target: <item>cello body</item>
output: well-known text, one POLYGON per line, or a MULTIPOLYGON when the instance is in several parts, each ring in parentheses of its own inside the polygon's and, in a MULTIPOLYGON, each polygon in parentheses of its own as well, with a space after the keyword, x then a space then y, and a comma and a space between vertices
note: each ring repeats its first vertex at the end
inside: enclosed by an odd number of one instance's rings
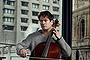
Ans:
POLYGON ((33 58, 34 57, 38 57, 49 58, 60 59, 61 53, 60 54, 61 51, 58 44, 51 42, 50 45, 48 52, 47 57, 42 56, 43 51, 46 45, 46 42, 41 42, 43 43, 38 44, 32 53, 33 58))

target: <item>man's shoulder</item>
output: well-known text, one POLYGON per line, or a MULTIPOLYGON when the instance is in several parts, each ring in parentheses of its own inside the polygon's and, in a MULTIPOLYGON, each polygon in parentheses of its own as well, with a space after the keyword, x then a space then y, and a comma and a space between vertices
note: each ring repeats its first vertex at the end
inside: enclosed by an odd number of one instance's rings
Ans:
POLYGON ((40 30, 35 32, 34 32, 30 34, 29 35, 29 36, 33 36, 40 35, 42 31, 40 30))

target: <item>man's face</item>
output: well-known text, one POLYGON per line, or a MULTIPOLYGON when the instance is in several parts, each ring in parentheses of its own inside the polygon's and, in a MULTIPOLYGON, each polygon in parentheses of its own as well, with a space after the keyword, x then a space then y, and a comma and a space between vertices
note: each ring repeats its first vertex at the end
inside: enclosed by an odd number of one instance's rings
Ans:
POLYGON ((48 30, 52 28, 53 21, 52 20, 50 21, 47 16, 45 17, 41 16, 39 21, 40 21, 41 28, 44 30, 48 30))

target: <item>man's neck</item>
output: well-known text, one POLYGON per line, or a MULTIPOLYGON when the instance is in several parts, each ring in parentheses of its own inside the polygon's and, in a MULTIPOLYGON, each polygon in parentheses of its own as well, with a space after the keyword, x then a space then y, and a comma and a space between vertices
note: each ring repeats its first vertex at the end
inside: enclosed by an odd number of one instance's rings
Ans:
POLYGON ((47 29, 49 30, 42 30, 42 33, 47 36, 48 36, 49 32, 50 34, 51 29, 47 29))

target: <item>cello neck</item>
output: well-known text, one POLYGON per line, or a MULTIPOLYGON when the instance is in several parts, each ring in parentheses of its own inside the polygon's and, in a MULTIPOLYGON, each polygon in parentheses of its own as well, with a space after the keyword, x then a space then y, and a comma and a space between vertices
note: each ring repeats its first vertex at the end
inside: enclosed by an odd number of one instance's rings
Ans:
MULTIPOLYGON (((42 57, 47 57, 48 51, 50 46, 51 40, 52 34, 53 36, 53 30, 55 29, 52 28, 50 31, 50 32, 47 38, 45 47, 42 53, 42 57)), ((54 20, 53 25, 54 28, 55 26, 55 28, 59 26, 60 25, 58 20, 54 20)))
POLYGON ((42 57, 47 57, 48 52, 50 45, 51 41, 51 37, 53 33, 51 32, 47 38, 45 47, 42 53, 42 57))

